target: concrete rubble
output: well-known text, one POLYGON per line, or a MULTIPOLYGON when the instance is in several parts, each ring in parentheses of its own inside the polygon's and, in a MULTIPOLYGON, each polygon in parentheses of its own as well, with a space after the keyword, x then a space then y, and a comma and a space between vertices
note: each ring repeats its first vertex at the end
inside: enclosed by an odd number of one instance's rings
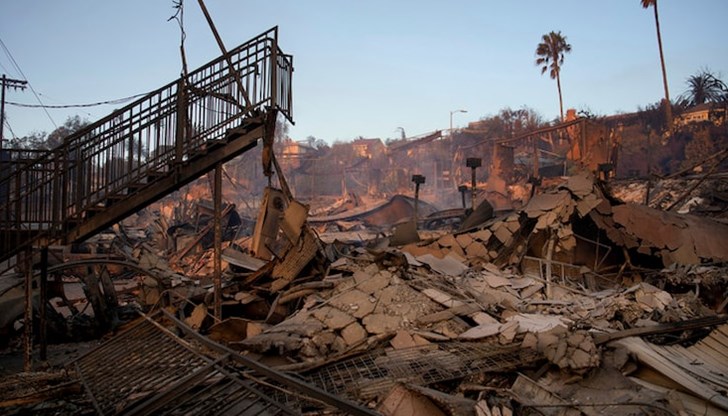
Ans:
MULTIPOLYGON (((726 414, 728 409, 726 356, 728 352, 726 325, 728 240, 728 226, 714 219, 667 211, 617 199, 606 185, 585 173, 548 182, 521 209, 502 212, 466 229, 418 232, 416 241, 398 245, 391 231, 413 214, 406 198, 393 198, 390 203, 357 212, 308 218, 309 207, 275 189, 267 190, 255 223, 239 216, 232 205, 226 210, 223 255, 222 321, 212 317, 212 252, 206 206, 201 206, 194 225, 166 226, 163 214, 145 228, 154 243, 130 237, 131 229, 120 230, 110 250, 126 260, 136 259, 148 275, 137 277, 134 293, 141 311, 164 309, 204 336, 262 364, 297 375, 315 385, 318 375, 337 368, 385 372, 382 358, 356 361, 356 357, 417 351, 455 351, 449 345, 488 347, 522 354, 498 352, 487 358, 495 363, 484 372, 457 372, 429 380, 417 370, 426 358, 411 360, 411 379, 391 376, 385 390, 349 389, 338 393, 383 415, 461 415, 558 414, 726 414), (372 238, 353 243, 326 236, 359 227, 378 227, 372 238)), ((2 398, 2 408, 13 409, 23 397, 33 404, 38 392, 2 398)), ((60 384, 54 391, 79 391, 78 384, 60 384)), ((351 377, 351 385, 363 386, 367 377, 351 377)), ((464 357, 453 352, 452 361, 464 365, 464 357)))

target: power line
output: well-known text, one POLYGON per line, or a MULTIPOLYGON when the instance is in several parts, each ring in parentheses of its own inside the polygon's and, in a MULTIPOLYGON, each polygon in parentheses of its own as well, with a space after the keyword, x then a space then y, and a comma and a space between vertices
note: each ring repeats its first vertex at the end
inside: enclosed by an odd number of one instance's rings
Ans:
POLYGON ((7 104, 19 107, 32 108, 46 108, 50 109, 71 108, 78 108, 91 107, 110 104, 118 104, 130 101, 130 100, 147 95, 147 92, 142 94, 137 94, 132 96, 116 99, 84 104, 75 104, 53 105, 33 104, 19 103, 15 102, 7 101, 7 104))
POLYGON ((5 72, 9 74, 10 73, 12 72, 8 70, 7 67, 6 67, 1 63, 3 62, 0 62, 0 66, 5 72))
POLYGON ((12 129, 7 119, 4 119, 4 125, 7 127, 11 134, 14 139, 16 139, 18 138, 12 129))
POLYGON ((58 126, 53 119, 50 114, 45 107, 39 96, 30 83, 25 75, 22 70, 17 63, 7 47, 4 43, 0 37, 0 45, 4 51, 10 59, 12 64, 26 82, 29 88, 33 93, 39 103, 43 109, 49 119, 57 130, 58 126))

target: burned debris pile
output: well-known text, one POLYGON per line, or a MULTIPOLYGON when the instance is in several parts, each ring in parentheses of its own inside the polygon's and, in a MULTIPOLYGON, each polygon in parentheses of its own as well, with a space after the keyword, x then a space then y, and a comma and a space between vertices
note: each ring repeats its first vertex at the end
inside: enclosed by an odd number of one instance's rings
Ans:
MULTIPOLYGON (((138 277, 137 299, 151 331, 167 331, 147 338, 172 339, 190 347, 201 364, 209 360, 229 384, 246 371, 265 371, 252 378, 266 394, 249 399, 259 404, 264 397, 295 413, 320 413, 458 415, 601 413, 648 414, 723 414, 728 411, 726 356, 728 352, 727 296, 728 226, 710 218, 661 210, 617 199, 605 184, 584 173, 546 183, 520 210, 502 211, 460 231, 418 232, 416 241, 398 245, 392 230, 413 216, 408 199, 396 199, 375 209, 308 218, 309 208, 283 190, 267 187, 255 222, 237 215, 233 204, 224 210, 226 233, 223 244, 222 317, 213 316, 213 246, 205 242, 210 226, 202 203, 193 226, 160 227, 168 220, 159 217, 145 228, 151 239, 118 239, 115 251, 127 260, 135 258, 148 275, 138 277), (366 228, 382 220, 371 238, 351 245, 334 237, 356 220, 366 228), (281 385, 269 380, 278 373, 296 375, 297 385, 281 385), (222 348, 242 359, 228 363, 228 355, 205 355, 208 348, 222 348), (321 390, 336 398, 323 402, 309 392, 321 390), (291 391, 307 400, 289 401, 291 391)), ((172 404, 154 401, 172 391, 163 384, 147 384, 144 392, 113 402, 117 412, 172 404)), ((81 378, 98 378, 97 369, 82 358, 81 378)), ((193 386, 204 389, 224 382, 208 374, 193 386)), ((78 370, 70 366, 69 380, 78 380, 78 370)), ((108 397, 123 397, 109 384, 108 397)), ((77 384, 61 384, 61 389, 77 388, 77 384)))

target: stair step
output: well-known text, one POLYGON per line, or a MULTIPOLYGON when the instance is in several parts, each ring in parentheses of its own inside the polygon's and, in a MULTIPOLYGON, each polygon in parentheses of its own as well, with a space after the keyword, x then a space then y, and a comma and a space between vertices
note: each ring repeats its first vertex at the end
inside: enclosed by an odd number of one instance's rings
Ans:
POLYGON ((98 205, 94 205, 96 206, 92 206, 85 209, 84 212, 89 213, 94 213, 101 212, 107 209, 106 208, 105 206, 98 205))
POLYGON ((67 230, 71 230, 81 225, 84 222, 80 219, 76 218, 68 218, 64 223, 64 229, 67 230))
POLYGON ((140 189, 148 185, 145 183, 131 183, 127 185, 127 192, 130 193, 135 192, 140 189))
POLYGON ((224 146, 228 142, 225 140, 209 140, 205 142, 205 149, 213 149, 220 146, 224 146))

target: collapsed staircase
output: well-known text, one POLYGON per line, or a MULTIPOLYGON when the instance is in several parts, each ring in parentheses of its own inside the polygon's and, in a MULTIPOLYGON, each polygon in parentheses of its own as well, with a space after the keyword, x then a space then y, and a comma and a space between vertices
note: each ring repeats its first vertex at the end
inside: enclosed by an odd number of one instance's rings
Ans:
POLYGON ((292 121, 292 57, 279 50, 276 26, 183 77, 110 114, 106 117, 65 138, 61 145, 47 152, 32 152, 21 150, 3 150, 0 156, 0 262, 26 249, 58 243, 66 244, 83 240, 188 183, 222 163, 254 147, 259 139, 272 136, 278 112, 292 121))

